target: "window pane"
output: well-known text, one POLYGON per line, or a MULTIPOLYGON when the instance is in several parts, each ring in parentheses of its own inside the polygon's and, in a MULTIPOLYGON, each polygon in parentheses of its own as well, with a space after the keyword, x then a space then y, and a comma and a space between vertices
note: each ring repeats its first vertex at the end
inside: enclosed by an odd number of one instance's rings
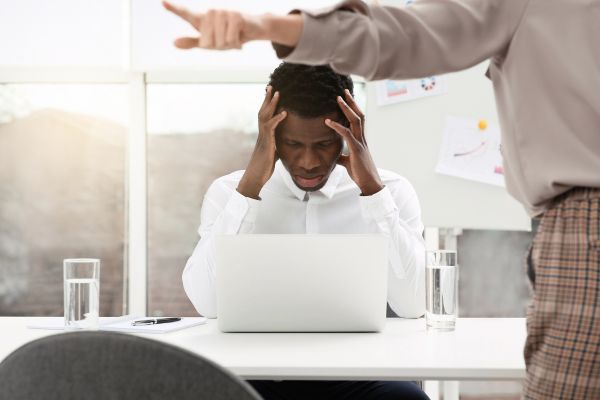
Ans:
POLYGON ((148 90, 148 303, 149 315, 197 315, 183 290, 181 275, 186 262, 198 240, 197 232, 203 195, 214 179, 233 171, 245 168, 257 135, 256 116, 264 94, 264 85, 258 84, 230 85, 222 84, 199 84, 195 85, 149 85, 148 90))
POLYGON ((101 315, 121 315, 123 306, 124 202, 124 169, 128 100, 127 85, 20 85, 0 85, 0 315, 63 315, 63 286, 62 259, 76 257, 101 258, 101 315))
MULTIPOLYGON (((197 66, 203 68, 215 68, 224 66, 230 68, 264 68, 271 71, 279 62, 275 56, 271 44, 264 42, 252 42, 244 46, 243 51, 233 50, 222 52, 211 51, 196 49, 189 51, 178 50, 173 45, 174 39, 180 36, 196 36, 194 29, 184 21, 164 10, 159 1, 133 0, 133 62, 136 67, 148 69, 166 67, 197 66)), ((233 9, 243 12, 255 14, 265 12, 284 14, 294 8, 299 6, 300 2, 288 0, 266 0, 260 1, 228 0, 192 0, 174 2, 184 5, 193 11, 200 11, 212 8, 233 9)), ((335 3, 331 0, 303 0, 301 7, 306 8, 314 8, 335 3)))
MULTIPOLYGON (((256 140, 257 130, 257 114, 264 97, 264 84, 230 84, 160 85, 148 86, 148 278, 148 312, 152 315, 198 315, 185 294, 181 281, 182 271, 199 238, 197 232, 200 222, 200 211, 204 194, 211 183, 218 177, 246 167, 256 140)), ((358 103, 364 108, 364 85, 357 83, 355 91, 358 103)))
POLYGON ((0 64, 7 66, 55 66, 59 65, 76 66, 121 66, 122 42, 122 2, 118 0, 48 0, 44 1, 34 0, 0 0, 0 64))

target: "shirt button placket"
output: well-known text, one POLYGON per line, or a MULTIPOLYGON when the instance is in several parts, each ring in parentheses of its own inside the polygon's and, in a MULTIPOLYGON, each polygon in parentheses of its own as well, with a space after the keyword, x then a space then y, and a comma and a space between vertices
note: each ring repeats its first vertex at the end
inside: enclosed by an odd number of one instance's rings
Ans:
POLYGON ((308 199, 306 207, 306 234, 314 234, 318 233, 317 214, 316 216, 318 204, 317 198, 314 194, 308 193, 308 199))

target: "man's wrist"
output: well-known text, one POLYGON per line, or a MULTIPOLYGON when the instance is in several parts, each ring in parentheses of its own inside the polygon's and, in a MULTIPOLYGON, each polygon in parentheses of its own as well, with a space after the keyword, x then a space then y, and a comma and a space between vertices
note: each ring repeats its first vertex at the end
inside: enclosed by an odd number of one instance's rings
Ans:
POLYGON ((291 47, 295 47, 298 43, 303 29, 303 18, 301 14, 297 13, 282 16, 270 14, 264 14, 260 17, 263 25, 266 37, 263 38, 279 44, 291 47))
POLYGON ((384 185, 380 183, 375 183, 365 186, 361 188, 361 196, 371 196, 381 191, 384 187, 384 185))
POLYGON ((260 200, 260 195, 261 186, 254 183, 245 181, 242 179, 239 183, 236 190, 245 197, 251 198, 256 200, 260 200))

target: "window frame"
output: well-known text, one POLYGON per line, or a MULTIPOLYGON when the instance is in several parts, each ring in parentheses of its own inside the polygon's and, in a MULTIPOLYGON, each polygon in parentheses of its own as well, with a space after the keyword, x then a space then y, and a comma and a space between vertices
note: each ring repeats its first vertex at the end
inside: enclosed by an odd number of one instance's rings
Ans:
POLYGON ((123 296, 123 314, 146 315, 148 302, 147 211, 147 93, 147 84, 204 84, 208 83, 239 84, 247 83, 262 84, 271 71, 267 70, 209 70, 181 69, 148 71, 128 71, 109 68, 4 68, 0 67, 0 84, 127 84, 129 91, 129 121, 126 154, 126 172, 125 183, 126 203, 125 240, 123 296))

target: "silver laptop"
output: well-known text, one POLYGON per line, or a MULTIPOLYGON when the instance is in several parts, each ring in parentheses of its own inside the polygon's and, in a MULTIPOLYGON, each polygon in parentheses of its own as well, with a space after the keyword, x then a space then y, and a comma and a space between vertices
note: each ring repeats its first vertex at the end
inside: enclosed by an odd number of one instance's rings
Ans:
POLYGON ((380 235, 284 235, 262 234, 218 236, 216 240, 217 292, 217 316, 219 329, 225 332, 337 332, 380 331, 385 324, 387 292, 388 239, 380 235))

